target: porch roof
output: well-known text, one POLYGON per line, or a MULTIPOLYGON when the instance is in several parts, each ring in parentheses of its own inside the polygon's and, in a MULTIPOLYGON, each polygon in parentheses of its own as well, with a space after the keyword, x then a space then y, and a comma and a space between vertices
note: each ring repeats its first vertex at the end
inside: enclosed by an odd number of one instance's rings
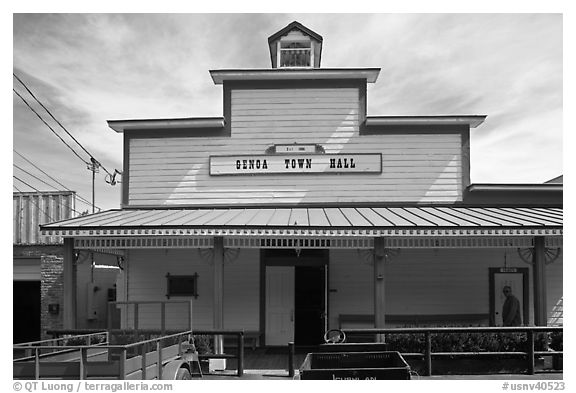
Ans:
POLYGON ((471 236, 483 235, 562 236, 563 208, 548 207, 483 207, 439 206, 369 207, 352 207, 221 208, 139 209, 115 209, 40 226, 43 234, 68 237, 97 236, 165 235, 174 236, 367 236, 471 236))

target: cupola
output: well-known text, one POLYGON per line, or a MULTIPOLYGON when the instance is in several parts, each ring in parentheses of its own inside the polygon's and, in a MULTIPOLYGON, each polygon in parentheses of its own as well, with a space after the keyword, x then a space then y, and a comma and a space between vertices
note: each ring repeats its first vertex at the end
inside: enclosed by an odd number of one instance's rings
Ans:
POLYGON ((298 22, 294 21, 268 38, 272 67, 280 69, 293 68, 320 68, 320 64, 322 45, 322 37, 298 22))

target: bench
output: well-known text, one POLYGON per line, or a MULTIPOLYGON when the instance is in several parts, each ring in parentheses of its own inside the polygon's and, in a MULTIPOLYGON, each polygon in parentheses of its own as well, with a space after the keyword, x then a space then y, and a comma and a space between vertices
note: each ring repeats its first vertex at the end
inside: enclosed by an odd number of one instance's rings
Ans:
MULTIPOLYGON (((474 326, 472 325, 484 326, 488 324, 489 314, 429 314, 427 315, 386 315, 385 319, 387 327, 423 326, 443 326, 447 325, 464 326, 474 326)), ((375 323, 375 319, 373 314, 340 314, 338 319, 339 325, 339 329, 366 328, 373 328, 375 323)))
MULTIPOLYGON (((250 347, 254 351, 258 345, 259 346, 261 335, 260 331, 244 331, 244 347, 250 347)), ((224 346, 236 346, 235 338, 231 337, 224 337, 224 346)))
MULTIPOLYGON (((375 323, 374 314, 339 314, 338 321, 339 329, 343 329, 350 328, 348 329, 367 328, 373 328, 375 323)), ((376 338, 374 334, 347 334, 347 342, 374 342, 376 338)))
POLYGON ((339 321, 339 329, 348 328, 374 328, 374 314, 339 314, 338 323, 339 321), (358 325, 364 325, 362 326, 356 326, 358 325), (353 325, 355 326, 348 326, 353 325))

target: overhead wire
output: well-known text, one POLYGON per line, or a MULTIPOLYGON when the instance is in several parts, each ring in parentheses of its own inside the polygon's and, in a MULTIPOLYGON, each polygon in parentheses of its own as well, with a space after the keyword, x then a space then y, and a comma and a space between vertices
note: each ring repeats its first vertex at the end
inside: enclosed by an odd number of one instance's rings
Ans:
MULTIPOLYGON (((13 178, 19 181, 25 185, 31 188, 39 194, 45 194, 46 192, 41 191, 36 188, 28 183, 24 181, 17 176, 13 175, 13 178)), ((83 213, 76 210, 70 206, 67 206, 62 203, 57 203, 58 205, 65 208, 69 208, 72 211, 80 215, 83 215, 83 213)), ((23 193, 23 191, 19 190, 13 183, 13 186, 18 192, 23 193)), ((40 208, 36 203, 35 205, 40 209, 40 208)), ((51 219, 54 221, 52 218, 51 219)))
MULTIPOLYGON (((35 201, 31 200, 30 200, 38 209, 38 211, 40 211, 46 215, 50 220, 51 221, 56 221, 54 218, 49 215, 47 211, 43 211, 40 207, 35 201)), ((17 186, 13 184, 13 188, 15 188, 18 192, 23 193, 17 186)), ((22 216, 21 216, 23 208, 20 211, 20 220, 22 216)))
MULTIPOLYGON (((44 171, 31 161, 20 153, 14 149, 13 150, 14 154, 15 153, 20 157, 39 171, 55 182, 66 190, 69 191, 74 192, 49 174, 44 171)), ((76 194, 77 199, 91 206, 92 206, 92 203, 77 193, 76 194)), ((99 206, 95 206, 98 210, 102 210, 99 206)), ((56 189, 57 188, 52 185, 51 186, 56 189)), ((48 183, 43 183, 46 184, 48 183)))
MULTIPOLYGON (((27 174, 33 178, 41 182, 46 185, 55 189, 55 190, 59 190, 51 184, 50 184, 24 169, 13 163, 13 166, 23 172, 27 174)), ((68 191, 70 191, 69 189, 68 191)))
POLYGON ((90 163, 80 156, 62 137, 48 124, 32 106, 14 89, 13 90, 14 92, 27 106, 49 129, 72 151, 80 160, 82 160, 85 164, 90 165, 90 163))
POLYGON ((14 178, 27 186, 40 193, 42 192, 40 191, 31 185, 27 183, 18 177, 14 175, 13 174, 13 178, 14 178))
MULTIPOLYGON (((13 88, 13 91, 36 116, 62 141, 87 167, 92 173, 92 179, 93 193, 94 191, 94 177, 100 167, 106 172, 105 182, 113 186, 120 182, 116 178, 117 175, 121 175, 123 173, 114 168, 114 173, 112 173, 97 160, 93 156, 66 128, 36 96, 21 78, 20 78, 13 72, 14 77, 24 88, 30 95, 44 110, 68 135, 90 158, 90 161, 86 160, 56 132, 52 126, 44 119, 20 93, 13 88)), ((103 210, 99 207, 95 206, 94 201, 91 203, 77 194, 79 200, 92 206, 93 211, 96 207, 99 211, 103 210)), ((65 188, 67 188, 53 178, 52 179, 65 188)), ((46 173, 38 168, 42 173, 46 173)), ((50 178, 52 177, 46 174, 50 178)), ((53 185, 50 186, 55 188, 53 185)))
MULTIPOLYGON (((38 177, 22 168, 15 164, 13 164, 13 166, 37 180, 48 186, 53 188, 58 191, 61 191, 56 187, 55 187, 51 184, 48 183, 42 179, 38 178, 38 177)), ((85 201, 81 201, 91 206, 93 205, 89 201, 85 201)), ((94 206, 96 208, 101 212, 101 208, 94 206)), ((74 193, 76 193, 75 192, 71 190, 66 190, 74 193)))
POLYGON ((13 72, 13 75, 22 85, 26 90, 34 99, 49 115, 80 147, 91 159, 91 163, 87 163, 88 165, 96 163, 111 177, 115 176, 110 172, 97 160, 94 157, 60 122, 56 118, 44 104, 39 100, 22 80, 13 72))

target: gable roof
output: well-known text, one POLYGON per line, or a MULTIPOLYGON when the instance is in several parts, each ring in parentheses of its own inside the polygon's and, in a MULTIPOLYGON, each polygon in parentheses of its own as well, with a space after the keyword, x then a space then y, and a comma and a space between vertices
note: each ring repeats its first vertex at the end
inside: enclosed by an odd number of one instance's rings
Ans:
POLYGON ((268 42, 270 43, 278 39, 292 30, 297 29, 312 37, 322 43, 323 37, 318 34, 304 26, 300 22, 294 21, 279 31, 275 33, 268 38, 268 42))

